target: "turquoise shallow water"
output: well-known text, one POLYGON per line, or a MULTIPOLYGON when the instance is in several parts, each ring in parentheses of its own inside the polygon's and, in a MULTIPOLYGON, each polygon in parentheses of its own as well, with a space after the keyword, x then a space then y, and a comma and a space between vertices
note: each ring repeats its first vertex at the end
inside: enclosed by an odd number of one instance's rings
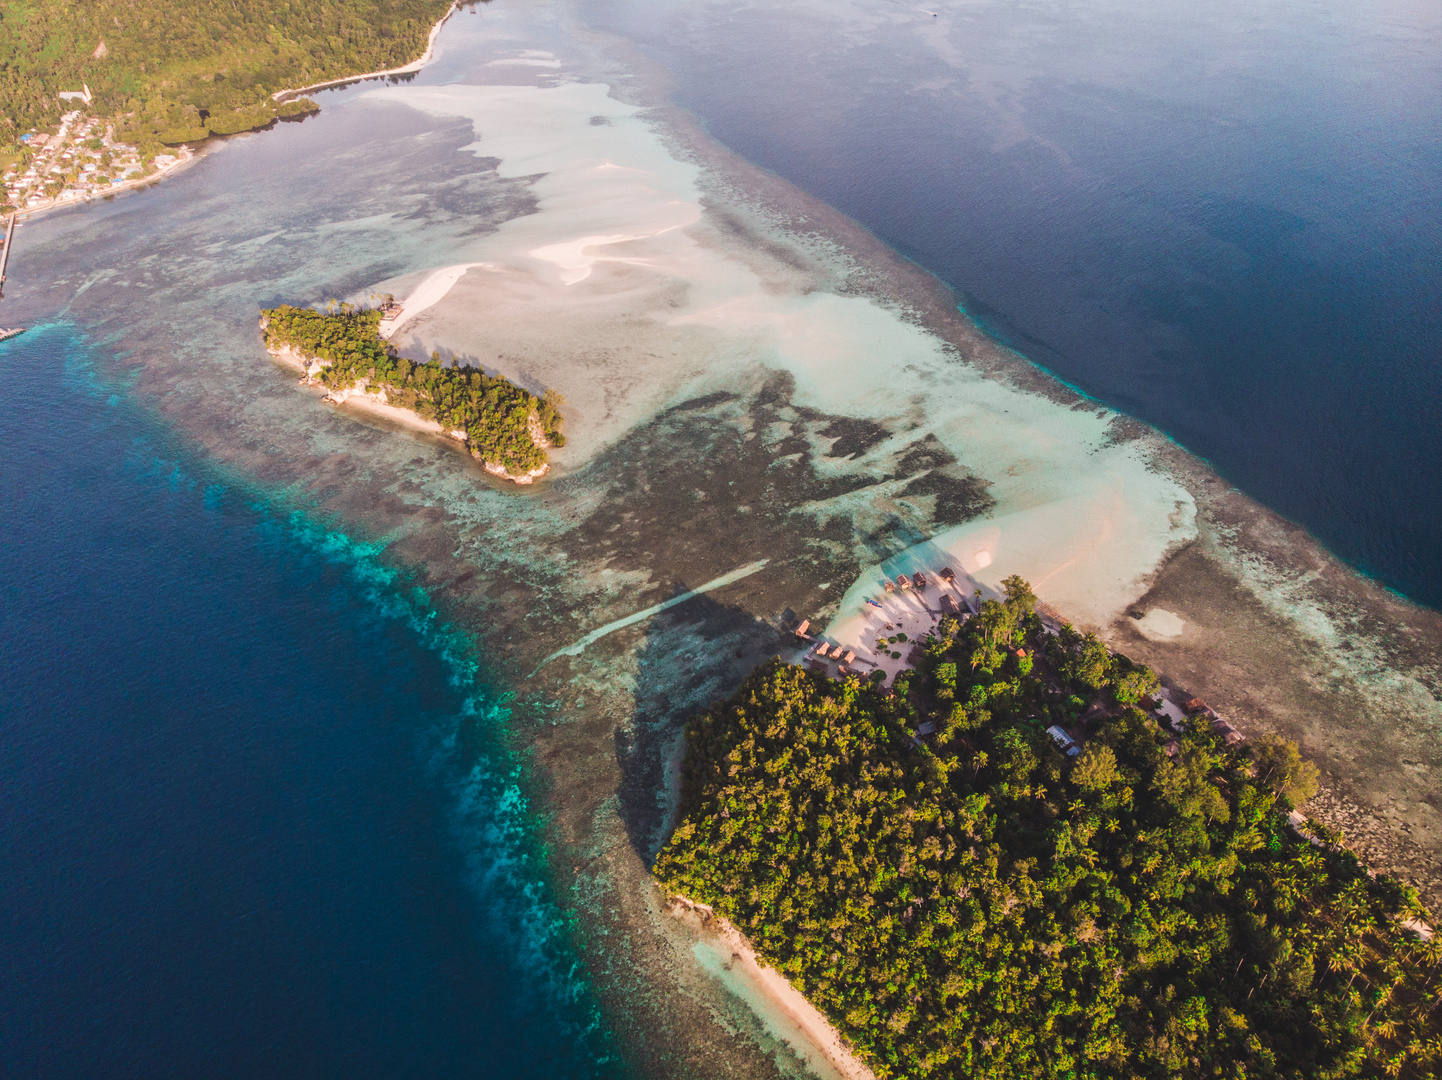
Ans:
POLYGON ((0 1074, 17 1077, 372 1076, 582 1077, 610 1074, 608 1041, 568 943, 566 915, 552 900, 520 772, 498 740, 508 712, 477 667, 472 641, 449 627, 379 550, 199 461, 104 375, 108 354, 90 350, 70 327, 51 324, 0 347, 0 371, 17 406, 0 413, 0 589, 0 881, 0 1074))
MULTIPOLYGON (((537 182, 466 150, 477 136, 469 121, 372 100, 360 88, 325 93, 318 118, 229 143, 152 191, 22 226, 5 318, 38 328, 0 349, 11 409, 0 420, 0 586, 5 593, 0 732, 0 873, 16 885, 0 901, 0 970, 17 973, 0 991, 0 1072, 21 1075, 595 1075, 619 1068, 542 869, 525 782, 497 736, 508 727, 541 726, 522 699, 513 716, 476 663, 478 644, 445 625, 415 581, 441 582, 507 680, 506 657, 550 634, 544 653, 757 557, 774 560, 736 611, 684 606, 634 670, 621 634, 588 651, 549 719, 559 832, 577 849, 557 862, 599 929, 585 942, 620 1032, 647 979, 605 921, 638 894, 608 893, 592 858, 618 834, 606 800, 618 794, 646 846, 658 824, 666 745, 687 712, 730 690, 750 648, 773 650, 766 612, 822 610, 825 590, 856 573, 849 554, 774 582, 810 525, 734 527, 767 499, 773 474, 758 450, 755 488, 718 533, 738 546, 688 541, 694 508, 675 492, 731 497, 709 470, 730 429, 698 418, 634 432, 590 474, 523 496, 491 486, 452 449, 327 410, 264 359, 254 325, 258 305, 318 302, 469 258, 468 245, 506 220, 535 212, 537 182), (572 718, 601 733, 562 741, 572 718), (626 586, 607 584, 608 559, 630 575, 626 586), (652 501, 645 469, 671 480, 652 501), (630 779, 616 791, 611 755, 630 779)), ((778 60, 806 12, 776 10, 776 34, 738 34, 760 10, 713 9, 720 21, 667 44, 681 96, 732 144, 834 201, 960 288, 969 307, 1030 354, 1050 362, 1019 318, 906 239, 910 228, 985 270, 955 232, 980 222, 1036 222, 1028 209, 990 216, 983 202, 1026 195, 1009 177, 1028 162, 1018 149, 958 156, 956 167, 995 169, 990 186, 948 172, 934 131, 887 121, 906 54, 884 23, 802 43, 808 65, 778 60), (832 191, 775 150, 788 144, 842 183, 832 191), (873 137, 815 148, 849 118, 873 137), (913 176, 930 176, 933 205, 898 189, 913 176), (858 83, 846 64, 863 53, 879 77, 858 83)), ((496 6, 456 17, 417 85, 575 77, 570 64, 589 48, 568 5, 496 6)), ((1224 412, 1227 385, 1169 361, 1158 369, 1224 412)), ((1062 235, 1038 224, 982 243, 993 256, 1036 253, 1012 241, 1062 235)), ((691 1047, 631 1031, 629 1047, 674 1065, 691 1047)), ((668 25, 639 4, 614 10, 639 38, 668 25)), ((1212 233, 1287 223, 1232 208, 1212 233)), ((778 513, 823 488, 808 474, 775 498, 778 513)), ((1145 406, 1068 368, 1075 383, 1148 416, 1145 406)), ((946 107, 929 98, 896 108, 908 124, 946 107)), ((1421 422, 1398 430, 1425 450, 1439 429, 1421 422)), ((1128 387, 1157 386, 1143 364, 1128 387)), ((1249 414, 1243 434, 1273 431, 1249 414)), ((880 556, 897 537, 875 533, 880 556)), ((1304 435, 1341 434, 1314 422, 1304 435)), ((1319 374, 1308 393, 1334 388, 1319 374)))
POLYGON ((1442 606, 1442 231, 1437 205, 1442 185, 1442 16, 1436 6, 1405 1, 1183 5, 1094 0, 1068 4, 961 0, 767 4, 622 2, 585 5, 590 21, 629 38, 673 76, 672 93, 722 143, 845 213, 949 284, 966 312, 997 338, 1084 392, 1164 430, 1252 497, 1303 526, 1342 558, 1418 602, 1442 606))

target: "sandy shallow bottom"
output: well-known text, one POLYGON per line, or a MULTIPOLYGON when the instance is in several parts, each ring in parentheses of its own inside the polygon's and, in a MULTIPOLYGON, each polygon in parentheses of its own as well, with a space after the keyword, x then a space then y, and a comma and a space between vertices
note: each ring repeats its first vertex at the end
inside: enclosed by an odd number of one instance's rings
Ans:
POLYGON ((723 920, 710 917, 708 912, 707 924, 710 934, 699 939, 693 950, 699 965, 754 1011, 772 1037, 785 1041, 813 1074, 824 1080, 875 1080, 875 1074, 857 1058, 825 1016, 816 1009, 779 972, 760 961, 746 938, 723 920))
POLYGON ((644 1076, 798 1076, 829 1051, 796 1049, 768 1006, 717 963, 717 937, 669 912, 646 868, 675 818, 680 737, 686 717, 729 692, 760 659, 799 655, 785 629, 801 616, 834 632, 855 618, 881 576, 949 562, 986 589, 1019 572, 1059 611, 1213 704, 1245 731, 1276 730, 1301 740, 1328 773, 1319 808, 1381 866, 1401 869, 1439 899, 1442 621, 1371 585, 1151 430, 1080 398, 977 334, 942 288, 841 217, 723 152, 668 106, 623 47, 573 30, 563 3, 455 17, 436 41, 437 61, 461 83, 356 88, 322 96, 323 114, 304 128, 233 142, 154 191, 100 212, 37 223, 33 266, 48 273, 44 303, 124 342, 142 392, 237 476, 359 535, 408 568, 447 618, 471 632, 514 697, 508 723, 547 815, 554 888, 577 913, 574 934, 621 1055, 644 1076), (321 405, 271 364, 254 330, 257 306, 377 294, 416 295, 392 339, 409 356, 434 350, 567 397, 568 442, 534 492, 502 491, 452 448, 425 433, 380 428, 321 405))
MULTIPOLYGON (((1320 596, 1318 566, 1372 603, 1375 591, 1291 531, 1286 560, 1260 555, 1233 519, 1243 513, 1253 529, 1276 530, 1278 523, 1147 429, 1092 403, 997 366, 1011 361, 950 328, 926 308, 927 287, 858 290, 855 254, 789 233, 743 201, 720 210, 717 181, 656 114, 620 100, 602 83, 575 81, 553 85, 386 88, 367 93, 356 105, 396 101, 434 115, 468 118, 477 138, 466 152, 497 161, 501 176, 530 177, 537 209, 457 251, 457 264, 424 280, 397 339, 417 352, 437 348, 533 387, 558 387, 568 401, 568 446, 554 456, 562 473, 584 485, 628 446, 662 417, 709 412, 775 474, 799 463, 809 475, 777 526, 826 545, 839 573, 794 563, 781 572, 790 595, 762 615, 774 628, 784 611, 821 619, 832 639, 856 639, 882 577, 950 564, 985 592, 1020 573, 1052 608, 1157 666, 1170 681, 1205 696, 1245 730, 1279 729, 1332 759, 1338 801, 1351 789, 1376 794, 1387 768, 1374 750, 1372 775, 1358 769, 1358 744, 1387 724, 1376 711, 1424 717, 1433 730, 1442 714, 1425 680, 1381 657, 1357 666, 1351 656, 1314 666, 1346 636, 1335 597, 1320 596), (765 419, 736 403, 778 403, 785 407, 765 419)), ((664 459, 646 481, 676 485, 672 498, 704 503, 741 481, 703 463, 715 443, 699 451, 704 477, 664 459)), ((776 484, 733 490, 719 543, 744 537, 757 506, 776 484)), ((1437 844, 1436 806, 1411 801, 1410 828, 1437 844)), ((1421 865, 1376 842, 1367 854, 1429 884, 1421 865)), ((1395 729, 1385 740, 1387 758, 1430 762, 1435 749, 1399 750, 1395 729)), ((762 985, 726 970, 729 989, 756 1001, 762 985)), ((582 661, 573 671, 571 687, 606 680, 582 661)), ((684 522, 647 522, 648 547, 684 522)), ((591 573, 620 571, 611 554, 591 553, 591 573)), ((1393 604, 1397 613, 1434 630, 1433 615, 1393 604)), ((711 971, 712 946, 697 943, 692 952, 711 971)), ((614 509, 628 529, 637 524, 622 498, 614 509)), ((644 861, 664 830, 656 829, 637 852, 644 861)), ((621 571, 658 581, 645 562, 621 571)), ((626 678, 617 671, 612 693, 627 697, 626 678)))
MULTIPOLYGON (((460 86, 379 89, 362 97, 472 119, 478 138, 470 152, 499 159, 501 175, 536 175, 537 213, 508 222, 473 248, 477 260, 430 276, 403 302, 409 319, 396 333, 480 362, 530 385, 558 387, 569 402, 568 446, 555 456, 561 468, 579 469, 644 419, 683 400, 743 386, 747 376, 786 374, 797 406, 869 423, 865 443, 828 470, 883 482, 897 459, 921 445, 959 474, 982 477, 995 508, 986 520, 936 532, 924 542, 991 587, 1013 572, 1033 580, 1040 596, 1080 621, 1101 626, 1118 616, 1167 554, 1195 537, 1193 498, 1181 484, 1154 468, 1144 445, 1114 440, 1107 410, 1072 407, 983 378, 900 305, 822 291, 793 271, 762 265, 704 219, 698 166, 675 157, 640 109, 617 102, 604 84, 576 82, 550 87, 460 86)), ((861 497, 834 500, 835 512, 886 514, 889 498, 871 484, 861 497)), ((815 448, 825 454, 839 439, 820 434, 815 448)))

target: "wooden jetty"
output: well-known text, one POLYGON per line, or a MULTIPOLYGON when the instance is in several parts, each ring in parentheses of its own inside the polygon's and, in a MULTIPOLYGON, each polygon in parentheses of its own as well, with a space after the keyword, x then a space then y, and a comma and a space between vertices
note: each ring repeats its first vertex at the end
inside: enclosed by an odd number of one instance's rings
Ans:
MULTIPOLYGON (((8 264, 11 253, 17 214, 12 212, 6 230, 3 252, 0 256, 0 298, 3 298, 3 287, 8 270, 8 264)), ((24 328, 0 328, 0 343, 24 332, 24 328)))

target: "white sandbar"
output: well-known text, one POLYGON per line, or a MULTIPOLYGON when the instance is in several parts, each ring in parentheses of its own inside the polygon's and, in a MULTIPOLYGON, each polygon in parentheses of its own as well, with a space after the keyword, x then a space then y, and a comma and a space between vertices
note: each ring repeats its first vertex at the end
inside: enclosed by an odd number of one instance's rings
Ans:
MULTIPOLYGON (((1067 405, 987 379, 934 334, 880 301, 816 288, 818 277, 759 256, 753 242, 734 240, 703 208, 700 165, 676 158, 641 109, 615 100, 601 83, 568 82, 553 86, 380 86, 357 99, 403 103, 430 113, 470 118, 477 136, 470 152, 498 160, 501 176, 529 178, 537 209, 467 243, 455 264, 429 277, 407 303, 407 318, 424 298, 430 307, 421 342, 474 355, 524 385, 557 387, 567 399, 567 446, 552 456, 560 470, 574 469, 670 404, 717 389, 745 390, 767 372, 788 371, 795 381, 795 402, 827 413, 873 420, 893 433, 856 461, 813 457, 822 474, 868 472, 883 478, 899 453, 929 434, 957 459, 961 468, 987 481, 996 508, 987 518, 939 533, 917 550, 889 561, 897 567, 950 563, 992 590, 1012 572, 1028 578, 1043 599, 1080 624, 1105 626, 1144 590, 1166 553, 1195 536, 1195 506, 1185 487, 1157 469, 1139 443, 1112 439, 1113 413, 1100 407, 1067 405), (486 274, 461 274, 481 262, 486 274)), ((898 485, 879 485, 811 507, 818 514, 884 515, 898 485)), ((847 593, 830 632, 841 638, 879 572, 877 567, 847 593)))

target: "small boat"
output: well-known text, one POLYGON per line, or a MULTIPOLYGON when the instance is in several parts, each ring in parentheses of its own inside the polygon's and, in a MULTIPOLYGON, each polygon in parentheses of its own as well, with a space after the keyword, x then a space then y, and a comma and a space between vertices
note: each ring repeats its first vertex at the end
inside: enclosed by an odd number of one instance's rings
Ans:
POLYGON ((867 599, 866 602, 872 606, 879 609, 884 610, 883 605, 872 599, 867 599))

